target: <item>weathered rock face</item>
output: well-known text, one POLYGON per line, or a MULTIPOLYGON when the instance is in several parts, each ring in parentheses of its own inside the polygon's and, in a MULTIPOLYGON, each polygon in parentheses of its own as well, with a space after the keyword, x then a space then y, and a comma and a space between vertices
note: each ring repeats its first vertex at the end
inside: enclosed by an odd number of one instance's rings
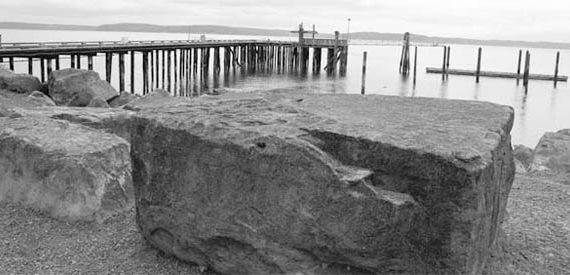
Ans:
POLYGON ((97 97, 92 98, 88 105, 85 107, 102 108, 110 108, 110 107, 106 100, 104 100, 101 98, 97 96, 97 97))
POLYGON ((46 107, 27 109, 29 108, 16 108, 12 109, 10 114, 21 117, 51 118, 51 119, 67 121, 96 129, 99 129, 118 136, 130 142, 132 127, 132 119, 135 113, 127 110, 119 109, 91 108, 79 107, 46 107))
POLYGON ((129 144, 121 138, 96 130, 67 122, 34 117, 11 118, 0 118, 0 200, 21 203, 46 212, 53 217, 75 220, 103 220, 114 213, 132 207, 133 200, 132 195, 131 165, 129 153, 129 144))
POLYGON ((555 174, 568 175, 570 176, 570 129, 564 129, 566 130, 561 130, 555 133, 547 133, 542 137, 534 151, 534 155, 531 169, 535 171, 543 171, 555 174))
POLYGON ((509 134, 513 120, 513 109, 488 103, 355 95, 289 95, 277 94, 254 98, 244 95, 232 95, 233 98, 183 100, 176 106, 144 109, 136 116, 132 141, 133 176, 137 210, 137 222, 143 235, 152 245, 183 260, 206 266, 224 274, 266 274, 304 272, 317 272, 321 263, 341 264, 376 273, 479 273, 498 232, 514 175, 513 159, 509 134))
POLYGON ((127 104, 139 98, 137 95, 126 92, 123 92, 118 96, 109 100, 108 103, 110 107, 114 108, 122 106, 127 104))
POLYGON ((40 81, 36 77, 26 74, 17 74, 12 71, 0 68, 0 89, 2 89, 17 93, 30 93, 33 91, 41 89, 41 85, 40 81))
POLYGON ((101 80, 97 72, 77 69, 62 69, 64 70, 53 71, 49 77, 49 94, 57 105, 76 106, 82 107, 87 106, 94 97, 99 97, 106 101, 118 95, 118 93, 111 85, 106 82, 101 80))
POLYGON ((48 96, 42 92, 38 91, 33 91, 27 98, 28 101, 32 101, 36 103, 39 106, 54 106, 56 105, 54 101, 48 96))

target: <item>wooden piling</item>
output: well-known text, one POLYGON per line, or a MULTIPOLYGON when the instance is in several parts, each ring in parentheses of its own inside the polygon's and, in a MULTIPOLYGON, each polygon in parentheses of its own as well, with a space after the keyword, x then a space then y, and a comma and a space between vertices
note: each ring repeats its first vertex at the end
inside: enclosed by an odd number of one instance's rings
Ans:
POLYGON ((404 75, 408 75, 409 73, 410 68, 409 53, 410 37, 410 33, 406 32, 403 39, 401 55, 399 72, 404 75))
MULTIPOLYGON (((130 75, 131 93, 134 94, 135 92, 135 51, 131 51, 130 54, 130 71, 131 75, 130 75)), ((152 55, 152 52, 151 53, 152 55)))
POLYGON ((365 93, 366 72, 367 54, 367 53, 365 50, 363 53, 362 74, 361 87, 361 94, 364 95, 365 93))
POLYGON ((77 57, 77 68, 80 69, 81 69, 82 65, 81 67, 81 55, 78 54, 76 57, 77 57))
POLYGON ((166 89, 170 94, 171 92, 172 74, 172 52, 173 51, 169 50, 167 52, 167 76, 166 85, 166 89))
POLYGON ((447 50, 447 47, 445 46, 443 46, 443 55, 442 72, 442 81, 445 81, 446 69, 447 50))
POLYGON ((339 54, 340 49, 339 47, 339 43, 340 35, 339 31, 335 31, 334 50, 333 62, 332 67, 332 73, 335 74, 336 74, 337 68, 337 58, 339 54))
POLYGON ((106 66, 106 81, 109 83, 111 83, 112 67, 112 53, 107 53, 105 54, 106 66))
POLYGON ((194 54, 193 61, 193 76, 196 76, 198 72, 198 59, 199 57, 198 48, 194 48, 193 51, 193 56, 194 54))
POLYGON ((14 57, 10 56, 9 59, 9 69, 13 71, 14 71, 14 57))
POLYGON ((173 51, 173 71, 174 77, 172 91, 172 95, 177 95, 178 76, 177 51, 175 48, 173 51))
POLYGON ((476 74, 476 83, 479 83, 480 74, 481 66, 481 61, 482 49, 480 46, 478 49, 477 65, 476 74))
POLYGON ((166 69, 165 62, 166 52, 165 50, 161 50, 161 64, 162 86, 161 84, 163 91, 166 87, 166 80, 165 73, 166 69))
POLYGON ((554 86, 556 89, 557 85, 559 69, 560 53, 558 50, 556 57, 554 79, 554 86))
POLYGON ((47 67, 47 71, 46 76, 50 77, 48 76, 50 75, 52 71, 53 61, 52 63, 52 58, 47 57, 49 58, 46 59, 47 67))
POLYGON ((34 58, 30 57, 28 59, 28 73, 29 75, 33 75, 33 59, 34 58))
POLYGON ((155 82, 153 87, 151 88, 156 89, 157 89, 160 87, 159 76, 160 71, 159 60, 159 52, 158 50, 154 50, 149 53, 154 55, 154 63, 153 68, 154 66, 155 82))
POLYGON ((71 54, 73 55, 70 55, 70 67, 72 68, 76 68, 75 62, 76 58, 75 60, 75 55, 71 54))
POLYGON ((414 57, 414 62, 413 79, 413 84, 415 87, 416 83, 417 67, 417 62, 418 48, 419 47, 415 46, 414 57))
MULTIPOLYGON (((119 53, 119 92, 121 93, 125 91, 125 70, 124 53, 120 52, 122 53, 119 53)), ((92 66, 92 61, 91 64, 92 66)))
POLYGON ((56 55, 55 60, 55 64, 56 70, 60 70, 60 59, 59 55, 56 55))
POLYGON ((40 79, 42 83, 45 82, 46 78, 45 77, 45 60, 42 56, 42 58, 40 58, 40 79))
POLYGON ((314 48, 313 51, 313 73, 318 74, 319 74, 321 69, 321 65, 322 49, 320 48, 314 48))
POLYGON ((151 50, 149 53, 149 63, 150 79, 150 83, 149 85, 150 89, 154 89, 155 86, 157 81, 158 75, 155 74, 155 56, 154 51, 151 50))
POLYGON ((447 50, 446 63, 446 67, 445 74, 447 80, 449 76, 450 59, 451 53, 450 55, 451 51, 451 46, 447 46, 447 50))
POLYGON ((148 58, 149 52, 145 51, 142 54, 142 59, 143 67, 142 65, 143 75, 143 95, 148 94, 149 92, 149 83, 148 78, 149 74, 148 69, 148 58))
POLYGON ((88 70, 93 70, 93 55, 89 54, 91 55, 88 55, 88 70))
POLYGON ((521 69, 522 54, 522 50, 519 50, 518 60, 517 73, 516 84, 519 85, 521 69))
POLYGON ((528 90, 528 84, 529 76, 530 68, 529 70, 530 64, 530 52, 526 50, 525 63, 523 78, 523 84, 525 88, 525 92, 529 91, 528 90))

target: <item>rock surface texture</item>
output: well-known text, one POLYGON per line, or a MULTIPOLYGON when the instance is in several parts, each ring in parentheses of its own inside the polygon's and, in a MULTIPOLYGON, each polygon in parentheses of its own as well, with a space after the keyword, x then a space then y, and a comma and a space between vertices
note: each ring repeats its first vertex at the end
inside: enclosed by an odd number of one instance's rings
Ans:
POLYGON ((129 145, 125 140, 110 134, 68 122, 36 117, 22 117, 20 118, 0 118, 0 200, 19 203, 41 210, 54 217, 73 220, 103 220, 113 214, 126 209, 133 204, 131 169, 129 145))
POLYGON ((33 91, 41 89, 41 84, 38 78, 27 74, 17 74, 12 71, 0 68, 0 89, 9 90, 7 91, 18 93, 30 93, 33 91))
POLYGON ((330 273, 322 267, 350 266, 354 270, 376 273, 415 273, 476 274, 480 272, 499 230, 514 174, 510 135, 513 119, 513 109, 488 103, 376 96, 283 94, 273 94, 223 96, 216 100, 205 98, 182 100, 175 106, 143 109, 135 118, 131 150, 138 224, 144 237, 154 246, 183 260, 193 262, 225 274, 330 273))
POLYGON ((50 97, 54 100, 57 105, 76 106, 83 107, 88 105, 94 97, 99 97, 105 101, 117 96, 118 92, 108 83, 100 79, 98 73, 94 71, 75 69, 69 69, 54 71, 50 74, 48 87, 50 97))

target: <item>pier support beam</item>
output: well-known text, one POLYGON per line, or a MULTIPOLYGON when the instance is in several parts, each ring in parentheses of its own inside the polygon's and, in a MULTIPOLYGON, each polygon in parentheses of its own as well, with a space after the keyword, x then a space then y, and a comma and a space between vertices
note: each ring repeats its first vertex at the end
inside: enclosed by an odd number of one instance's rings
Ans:
POLYGON ((121 93, 125 91, 125 68, 124 57, 124 53, 119 53, 119 92, 121 93))
POLYGON ((111 83, 112 69, 112 53, 105 53, 106 74, 106 81, 109 83, 111 83))

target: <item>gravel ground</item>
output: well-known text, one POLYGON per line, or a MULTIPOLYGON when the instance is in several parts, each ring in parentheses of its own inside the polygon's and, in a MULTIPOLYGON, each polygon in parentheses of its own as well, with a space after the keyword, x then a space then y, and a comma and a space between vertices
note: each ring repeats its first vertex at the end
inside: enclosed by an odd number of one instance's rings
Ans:
MULTIPOLYGON (((149 247, 141 237, 134 221, 134 210, 112 218, 103 224, 62 222, 50 218, 38 212, 6 203, 0 203, 0 273, 6 274, 201 274, 196 266, 180 262, 149 247)), ((517 174, 509 200, 508 208, 509 218, 503 225, 504 233, 498 241, 498 248, 485 269, 483 274, 570 274, 570 216, 568 212, 570 208, 570 186, 542 178, 517 174)))

